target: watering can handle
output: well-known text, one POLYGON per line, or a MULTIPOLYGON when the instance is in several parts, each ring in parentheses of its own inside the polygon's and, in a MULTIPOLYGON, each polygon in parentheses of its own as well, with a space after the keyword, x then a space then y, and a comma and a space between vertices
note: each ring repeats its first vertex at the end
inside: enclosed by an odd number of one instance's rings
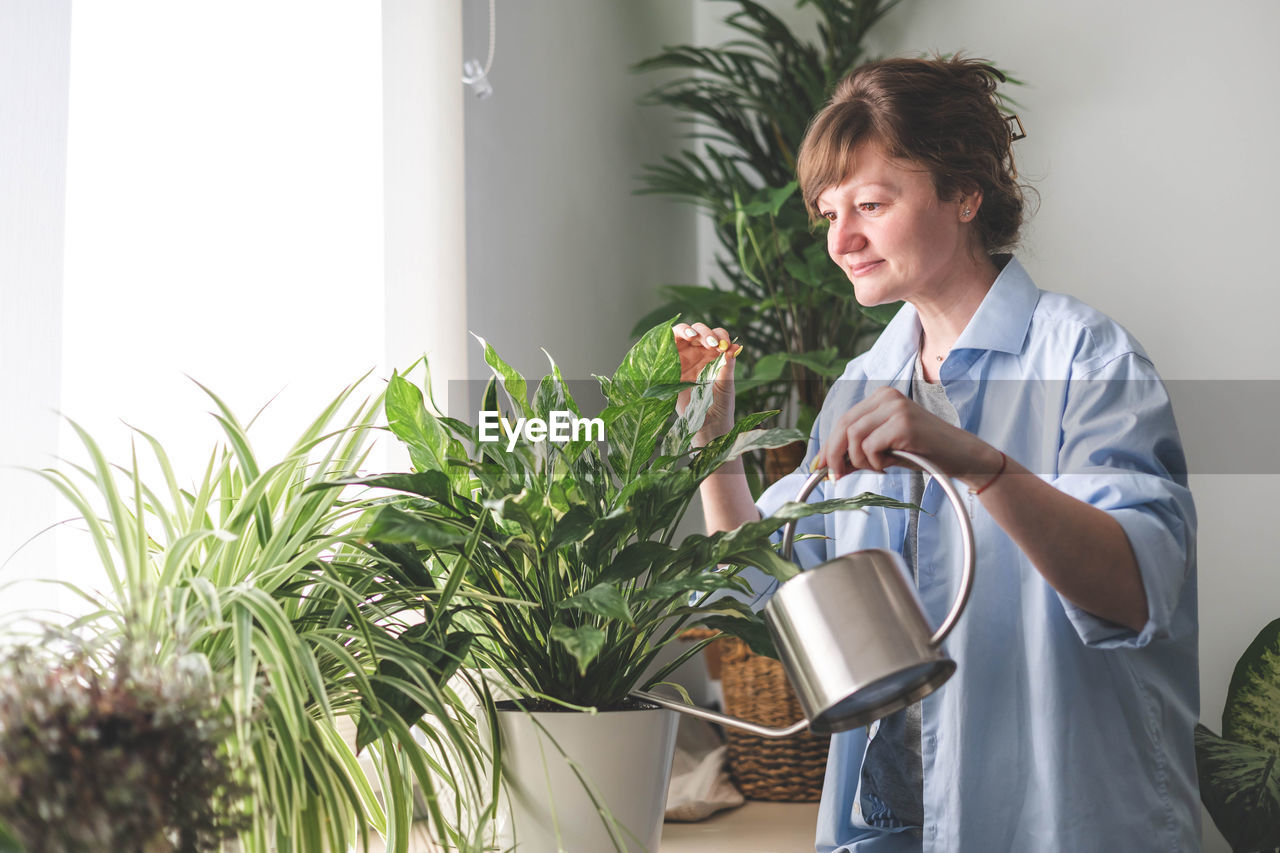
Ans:
MULTIPOLYGON (((918 455, 905 451, 896 450, 889 452, 918 466, 931 475, 941 486, 949 500, 960 527, 964 557, 961 589, 948 614, 930 640, 933 647, 941 644, 957 622, 967 603, 972 587, 975 556, 974 538, 971 523, 960 495, 949 477, 928 460, 918 455)), ((823 467, 810 475, 796 497, 796 501, 805 501, 814 489, 826 476, 827 468, 823 467)), ((797 523, 794 519, 786 523, 782 543, 782 557, 791 560, 797 523)))

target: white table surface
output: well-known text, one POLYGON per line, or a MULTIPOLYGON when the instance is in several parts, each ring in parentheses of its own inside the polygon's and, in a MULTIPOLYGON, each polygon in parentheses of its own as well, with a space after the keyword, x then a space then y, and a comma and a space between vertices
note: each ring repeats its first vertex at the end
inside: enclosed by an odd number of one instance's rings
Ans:
MULTIPOLYGON (((818 804, 797 804, 748 801, 743 807, 717 814, 705 821, 696 823, 665 823, 659 853, 812 853, 818 804)), ((411 848, 414 853, 432 853, 438 849, 429 843, 423 826, 419 824, 411 848)), ((369 853, 380 853, 384 848, 375 836, 369 853)))
POLYGON ((662 836, 661 853, 812 853, 818 803, 798 804, 748 801, 743 807, 715 815, 705 821, 696 823, 665 823, 662 836))

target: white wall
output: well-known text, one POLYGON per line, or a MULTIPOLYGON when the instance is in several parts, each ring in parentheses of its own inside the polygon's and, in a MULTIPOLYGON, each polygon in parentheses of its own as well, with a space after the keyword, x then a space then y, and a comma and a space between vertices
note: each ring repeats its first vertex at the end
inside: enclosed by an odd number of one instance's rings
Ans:
MULTIPOLYGON (((547 365, 539 346, 553 354, 568 379, 589 380, 592 373, 611 373, 630 344, 629 329, 656 301, 656 284, 691 281, 696 277, 692 210, 656 198, 632 196, 641 165, 679 147, 671 117, 656 109, 638 110, 634 99, 655 81, 628 73, 628 65, 656 52, 663 43, 692 40, 691 4, 684 2, 641 3, 558 0, 554 3, 498 2, 497 55, 490 75, 495 93, 487 101, 466 96, 468 325, 527 375, 541 377, 547 365)), ((484 62, 487 43, 487 4, 479 0, 464 2, 465 54, 484 62)), ((471 377, 487 377, 487 368, 472 348, 471 377)))

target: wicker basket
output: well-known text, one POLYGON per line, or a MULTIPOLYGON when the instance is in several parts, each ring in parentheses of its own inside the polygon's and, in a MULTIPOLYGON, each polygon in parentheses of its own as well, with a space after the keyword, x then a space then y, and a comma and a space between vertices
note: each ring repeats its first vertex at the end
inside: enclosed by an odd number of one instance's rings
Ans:
MULTIPOLYGON (((729 768, 734 781, 747 798, 759 800, 798 802, 813 802, 819 800, 827 761, 830 737, 806 731, 798 736, 782 739, 762 738, 727 728, 729 768)), ((802 711, 779 662, 753 653, 742 640, 725 637, 712 644, 720 647, 722 689, 726 713, 768 726, 787 726, 802 718, 802 711)))
MULTIPOLYGON (((734 782, 748 799, 793 802, 819 801, 826 767, 830 737, 809 732, 785 739, 761 738, 727 727, 729 769, 734 782)), ((789 726, 803 717, 802 710, 779 661, 752 653, 746 643, 736 638, 720 637, 706 648, 706 657, 711 677, 721 680, 725 713, 760 724, 775 727, 789 726)), ((803 460, 806 445, 803 441, 765 451, 766 482, 771 483, 794 470, 803 460)), ((690 640, 706 639, 712 632, 696 627, 683 635, 690 640)))

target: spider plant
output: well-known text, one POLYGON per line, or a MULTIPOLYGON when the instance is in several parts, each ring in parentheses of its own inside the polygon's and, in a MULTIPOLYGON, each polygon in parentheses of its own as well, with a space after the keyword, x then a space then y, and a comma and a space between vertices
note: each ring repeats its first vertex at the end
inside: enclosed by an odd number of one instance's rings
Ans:
POLYGON ((827 260, 822 238, 816 238, 794 181, 797 152, 810 118, 820 109, 837 81, 868 58, 862 43, 870 29, 898 0, 798 0, 818 13, 817 41, 802 39, 774 14, 754 0, 728 0, 735 7, 724 20, 737 37, 717 46, 675 45, 633 66, 637 72, 674 72, 677 76, 648 92, 641 103, 672 107, 691 125, 689 149, 645 168, 639 193, 663 195, 697 205, 711 217, 720 249, 715 261, 719 274, 708 286, 672 285, 661 288, 665 303, 639 322, 633 335, 673 313, 710 319, 734 331, 745 348, 738 386, 738 405, 744 412, 798 406, 794 422, 806 435, 831 383, 849 359, 869 346, 899 305, 868 308, 857 303, 841 271, 827 260))
POLYGON ((247 808, 252 823, 238 838, 243 850, 295 849, 344 851, 370 842, 370 828, 385 837, 388 849, 407 850, 416 787, 421 787, 434 834, 457 849, 476 849, 462 804, 489 799, 474 723, 453 713, 457 698, 443 685, 457 664, 448 651, 447 625, 421 629, 424 596, 408 577, 383 572, 386 560, 359 542, 368 501, 344 501, 339 490, 311 490, 312 484, 356 476, 366 456, 382 398, 355 401, 356 383, 332 400, 280 460, 267 465, 255 455, 247 427, 210 391, 225 443, 214 451, 195 487, 184 488, 159 439, 136 429, 133 456, 127 465, 111 465, 92 436, 73 423, 88 458, 87 466, 67 464, 40 472, 77 508, 105 572, 105 590, 73 589, 96 608, 76 626, 101 642, 146 649, 160 662, 187 653, 230 682, 220 702, 233 723, 223 746, 235 762, 250 769, 247 808), (376 767, 381 798, 339 726, 342 719, 359 719, 360 745, 368 747, 376 767), (435 724, 417 730, 425 749, 390 704, 407 701, 432 715, 435 724), (139 466, 139 443, 160 472, 148 483, 139 466), (442 781, 466 794, 437 790, 442 781))
MULTIPOLYGON (((655 683, 702 647, 697 643, 665 665, 650 671, 660 650, 693 623, 725 630, 766 651, 770 645, 759 615, 733 594, 749 591, 739 572, 752 565, 783 581, 798 570, 775 552, 771 537, 787 518, 893 502, 873 495, 809 504, 791 503, 773 517, 707 536, 696 534, 675 542, 676 527, 701 483, 724 464, 752 450, 790 443, 800 435, 796 430, 757 428, 771 413, 742 416, 729 433, 699 448, 692 443, 711 402, 711 380, 724 355, 695 383, 681 383, 679 360, 669 322, 647 331, 611 377, 597 377, 608 405, 601 414, 604 441, 577 434, 562 442, 521 440, 481 441, 478 427, 434 413, 420 389, 402 376, 392 377, 385 403, 389 427, 407 446, 416 472, 363 478, 364 485, 400 491, 405 497, 379 507, 365 535, 406 572, 429 572, 457 593, 451 618, 474 634, 465 656, 469 665, 494 671, 515 696, 578 709, 622 707, 632 690, 655 683), (690 405, 677 417, 676 394, 692 384, 690 405)), ((528 382, 482 341, 485 359, 494 372, 484 405, 514 424, 516 418, 551 420, 556 412, 582 414, 554 362, 530 398, 528 382)))

